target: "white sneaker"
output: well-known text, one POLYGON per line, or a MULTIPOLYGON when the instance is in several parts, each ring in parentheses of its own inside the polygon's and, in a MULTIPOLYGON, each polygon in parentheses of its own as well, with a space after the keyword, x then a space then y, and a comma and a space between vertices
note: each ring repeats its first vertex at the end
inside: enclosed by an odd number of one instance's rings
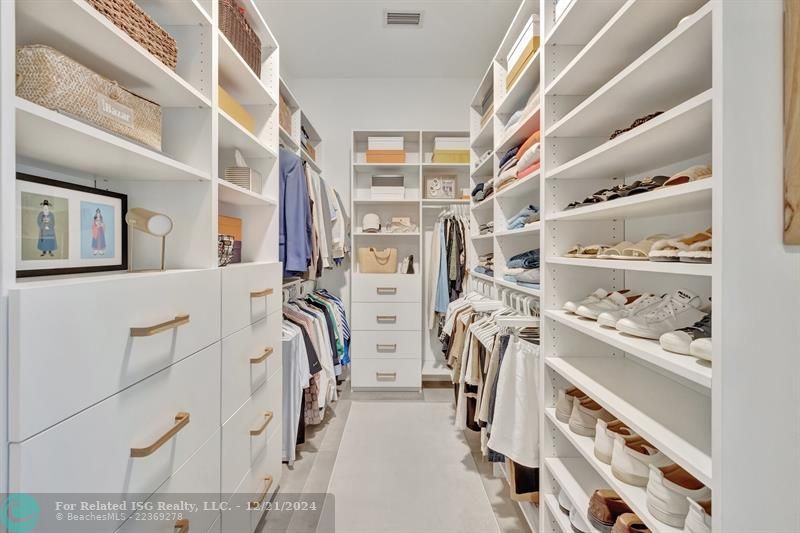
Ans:
POLYGON ((658 339, 665 333, 689 326, 700 320, 706 314, 700 309, 704 306, 702 298, 687 290, 678 289, 664 299, 661 304, 640 314, 633 317, 620 319, 616 325, 617 329, 622 332, 639 337, 651 339, 658 339))
POLYGON ((594 454, 597 459, 606 464, 610 465, 612 461, 613 448, 616 436, 618 435, 627 441, 640 438, 637 434, 627 427, 621 422, 617 420, 611 422, 607 422, 602 419, 598 419, 595 430, 594 450, 594 454))
POLYGON ((675 464, 667 456, 642 439, 631 439, 627 440, 620 435, 615 435, 611 464, 612 474, 619 480, 631 485, 644 487, 648 484, 649 474, 649 466, 653 465, 657 467, 667 466, 675 464))
POLYGON ((620 319, 635 316, 643 312, 653 306, 661 302, 663 297, 648 293, 644 293, 637 299, 620 310, 616 311, 608 311, 600 313, 597 319, 599 325, 611 328, 616 328, 616 324, 620 319))
POLYGON ((589 533, 590 529, 583 517, 581 512, 573 507, 569 514, 570 522, 572 529, 575 533, 589 533))
POLYGON ((557 497, 559 508, 565 515, 569 515, 571 510, 573 506, 571 501, 567 495, 563 490, 560 490, 557 497))
POLYGON ((602 419, 608 422, 614 420, 614 416, 588 397, 582 400, 573 402, 573 410, 569 420, 569 427, 572 432, 582 436, 595 437, 595 429, 598 419, 602 419))
POLYGON ((556 405, 556 417, 560 422, 568 423, 573 410, 573 402, 587 397, 583 392, 573 386, 572 388, 566 389, 558 389, 558 399, 556 405))
POLYGON ((677 465, 673 465, 659 468, 651 464, 649 479, 646 490, 647 497, 646 501, 648 509, 657 520, 677 528, 683 527, 689 510, 689 505, 687 498, 696 501, 708 500, 711 496, 711 490, 677 465))
POLYGON ((597 302, 587 303, 578 306, 575 312, 577 315, 594 320, 597 320, 600 313, 608 311, 609 312, 620 311, 628 302, 628 298, 620 292, 614 291, 605 298, 597 302))
POLYGON ((693 341, 689 347, 689 354, 698 358, 711 362, 712 360, 712 339, 710 338, 700 338, 693 341))
POLYGON ((684 355, 691 355, 690 346, 694 340, 711 337, 711 314, 705 316, 692 325, 681 329, 663 334, 659 339, 662 348, 668 351, 684 355))
POLYGON ((707 500, 699 502, 695 501, 687 497, 687 502, 689 506, 689 510, 685 520, 684 533, 711 533, 711 527, 712 523, 711 514, 711 501, 707 500))
POLYGON ((568 301, 563 304, 563 309, 570 312, 575 313, 577 309, 580 305, 583 305, 597 302, 607 297, 609 293, 604 289, 600 288, 595 291, 590 295, 584 299, 578 302, 568 301))

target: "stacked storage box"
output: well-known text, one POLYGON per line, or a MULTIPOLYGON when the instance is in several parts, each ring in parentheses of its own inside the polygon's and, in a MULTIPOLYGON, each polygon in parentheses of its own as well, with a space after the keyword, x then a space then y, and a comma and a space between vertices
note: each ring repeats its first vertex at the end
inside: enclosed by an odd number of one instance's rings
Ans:
POLYGON ((404 149, 404 137, 368 137, 368 147, 366 156, 368 163, 396 163, 400 164, 405 163, 406 157, 404 149))
POLYGON ((436 137, 434 140, 434 149, 432 159, 432 163, 462 163, 466 164, 469 163, 470 154, 469 153, 469 138, 465 137, 436 137))
POLYGON ((506 58, 509 70, 506 80, 506 89, 510 89, 516 81, 526 66, 531 60, 538 49, 540 44, 539 16, 534 14, 528 20, 519 36, 510 50, 506 58))

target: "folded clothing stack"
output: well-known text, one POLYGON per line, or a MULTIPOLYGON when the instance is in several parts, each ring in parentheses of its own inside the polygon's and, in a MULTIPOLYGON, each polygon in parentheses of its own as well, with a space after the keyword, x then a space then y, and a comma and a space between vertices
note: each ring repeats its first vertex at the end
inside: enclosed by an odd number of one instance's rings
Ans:
POLYGON ((536 222, 540 220, 540 216, 538 208, 532 205, 528 205, 521 210, 507 221, 507 229, 510 230, 519 229, 529 224, 536 222))
POLYGON ((538 86, 530 95, 524 107, 514 112, 509 119, 505 127, 505 134, 507 134, 514 128, 519 125, 519 123, 523 117, 525 117, 531 113, 535 107, 539 106, 539 90, 538 86))
POLYGON ((494 223, 495 222, 491 221, 490 222, 483 224, 482 223, 479 227, 479 235, 483 235, 495 232, 494 231, 494 223))
POLYGON ((478 264, 474 269, 475 272, 494 277, 494 269, 493 271, 494 264, 493 259, 494 255, 493 253, 490 253, 479 256, 479 260, 478 264))
POLYGON ((540 273, 539 269, 540 263, 540 249, 534 249, 513 256, 507 261, 506 268, 503 279, 515 283, 521 286, 538 289, 540 286, 540 273))
POLYGON ((491 179, 483 183, 480 183, 475 186, 471 192, 473 202, 477 203, 482 201, 488 198, 493 194, 494 190, 494 181, 495 180, 491 179))

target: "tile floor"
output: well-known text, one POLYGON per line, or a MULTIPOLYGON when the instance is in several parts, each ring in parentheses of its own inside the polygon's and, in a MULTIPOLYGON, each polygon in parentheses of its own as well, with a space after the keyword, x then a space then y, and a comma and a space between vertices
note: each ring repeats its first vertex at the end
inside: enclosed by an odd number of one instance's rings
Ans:
MULTIPOLYGON (((528 530, 518 505, 509 499, 506 480, 493 474, 493 467, 480 454, 478 436, 470 431, 458 432, 453 427, 453 393, 451 388, 426 388, 420 393, 378 393, 352 392, 345 388, 336 404, 330 409, 323 424, 308 429, 305 443, 299 446, 297 459, 292 467, 283 464, 280 493, 330 493, 334 494, 336 533, 369 532, 492 533, 523 532, 528 530)), ((308 513, 266 517, 263 531, 326 532, 331 530, 317 524, 318 518, 308 513)))

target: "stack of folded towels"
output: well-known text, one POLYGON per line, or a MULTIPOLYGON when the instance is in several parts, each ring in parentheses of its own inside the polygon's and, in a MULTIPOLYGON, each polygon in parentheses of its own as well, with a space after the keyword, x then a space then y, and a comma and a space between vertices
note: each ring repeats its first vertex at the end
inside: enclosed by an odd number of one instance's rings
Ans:
POLYGON ((494 277, 494 272, 493 268, 494 264, 493 261, 494 253, 488 253, 483 255, 479 256, 479 260, 478 264, 474 269, 475 272, 489 276, 494 277))
POLYGON ((521 286, 536 289, 540 289, 540 272, 539 267, 540 253, 540 249, 534 249, 516 255, 510 258, 507 262, 504 274, 503 279, 521 286))
POLYGON ((494 191, 494 179, 491 179, 485 182, 477 184, 473 189, 471 193, 472 198, 474 203, 478 203, 484 200, 490 198, 494 191))
POLYGON ((494 222, 490 221, 479 226, 479 235, 483 235, 495 232, 494 231, 494 222))
POLYGON ((540 216, 538 208, 532 205, 528 205, 520 210, 516 215, 507 220, 507 229, 510 230, 520 229, 529 224, 536 222, 540 220, 540 216))

